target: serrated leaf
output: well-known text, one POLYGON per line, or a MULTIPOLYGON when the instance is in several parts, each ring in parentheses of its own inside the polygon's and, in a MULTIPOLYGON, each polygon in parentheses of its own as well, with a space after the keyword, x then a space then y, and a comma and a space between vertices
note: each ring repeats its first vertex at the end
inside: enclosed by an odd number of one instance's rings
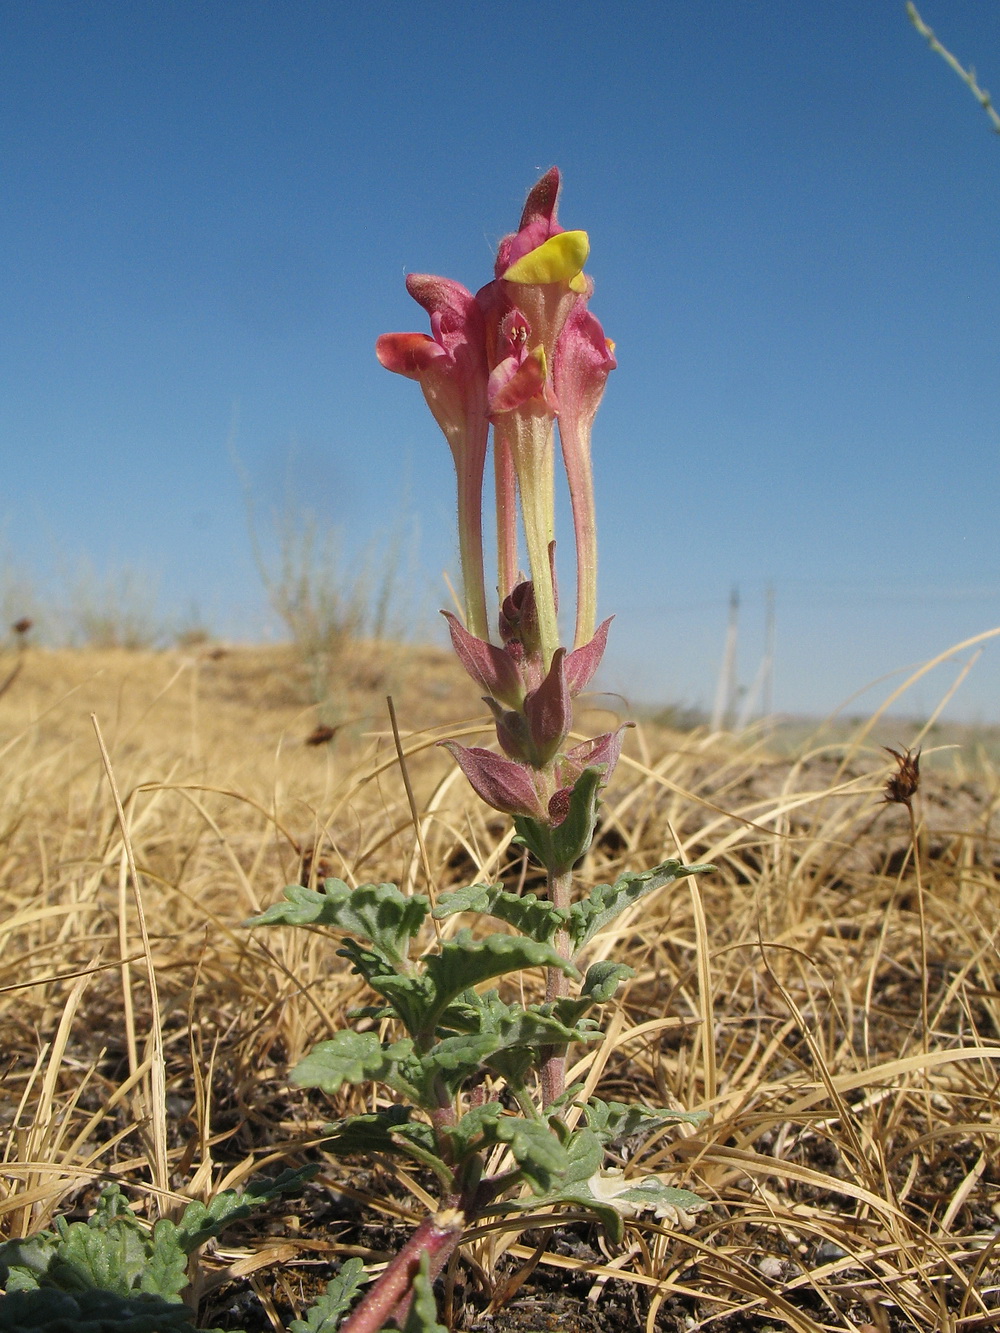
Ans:
POLYGON ((380 1111, 352 1116, 326 1126, 324 1132, 327 1136, 324 1146, 334 1149, 341 1155, 351 1155, 357 1153, 391 1152, 395 1145, 394 1134, 404 1126, 409 1125, 412 1108, 401 1105, 394 1105, 380 1111))
MULTIPOLYGON (((507 1200, 486 1211, 513 1209, 521 1211, 546 1205, 567 1202, 579 1204, 581 1191, 586 1192, 586 1181, 600 1169, 604 1157, 603 1148, 596 1136, 588 1129, 580 1129, 570 1132, 554 1118, 547 1132, 548 1143, 557 1145, 561 1152, 557 1167, 555 1158, 551 1159, 548 1172, 538 1173, 537 1184, 526 1176, 537 1197, 531 1199, 507 1200)), ((531 1125, 536 1129, 546 1127, 515 1119, 514 1123, 531 1125)), ((506 1123, 501 1119, 497 1129, 502 1129, 506 1123)))
POLYGON ((713 866, 705 864, 687 865, 675 860, 670 860, 650 870, 626 874, 612 885, 602 884, 593 887, 588 898, 571 906, 569 931, 575 951, 579 951, 605 926, 627 908, 644 897, 682 877, 714 870, 713 866))
POLYGON ((45 1274, 58 1250, 59 1238, 53 1231, 42 1231, 22 1239, 10 1241, 0 1244, 0 1285, 9 1291, 38 1289, 40 1275, 45 1274))
POLYGON ((606 1145, 638 1135, 645 1135, 664 1125, 680 1123, 699 1124, 706 1118, 707 1112, 689 1112, 677 1111, 666 1108, 652 1108, 639 1104, 615 1102, 606 1102, 594 1096, 585 1106, 584 1111, 588 1125, 606 1145))
POLYGON ((706 1201, 688 1189, 666 1186, 654 1177, 646 1177, 616 1195, 616 1198, 632 1205, 638 1211, 653 1211, 662 1217, 671 1215, 678 1211, 694 1211, 706 1207, 706 1201))
POLYGON ((586 974, 580 993, 577 997, 565 997, 553 1003, 553 1012, 566 1024, 575 1024, 596 1005, 606 1003, 612 999, 622 981, 634 975, 634 969, 625 964, 608 961, 603 961, 591 965, 586 974))
POLYGON ((434 1132, 426 1123, 409 1119, 411 1107, 393 1106, 384 1111, 354 1116, 326 1127, 327 1138, 324 1146, 342 1156, 364 1153, 376 1153, 405 1155, 433 1170, 448 1190, 454 1185, 454 1174, 439 1156, 434 1132))
MULTIPOLYGON (((369 985, 389 1001, 394 1012, 412 1037, 417 1038, 425 1035, 435 1027, 435 986, 425 974, 400 974, 387 969, 367 975, 369 985)), ((346 948, 340 951, 343 956, 350 956, 348 947, 354 943, 348 940, 346 948)))
POLYGON ((326 1286, 326 1292, 306 1312, 306 1320, 293 1320, 289 1326, 289 1333, 335 1333, 342 1321, 342 1317, 354 1302, 363 1284, 371 1278, 365 1273, 363 1261, 356 1256, 345 1261, 337 1274, 326 1286))
POLYGON ((371 943, 399 966, 405 963, 410 941, 419 931, 429 908, 429 899, 423 895, 405 895, 394 885, 388 883, 363 885, 353 890, 340 880, 327 879, 322 892, 299 885, 290 885, 283 890, 286 902, 273 905, 262 914, 245 923, 249 926, 284 924, 329 926, 371 943))
POLYGON ((449 1088, 455 1089, 467 1078, 479 1072, 488 1055, 502 1044, 493 1033, 472 1033, 448 1037, 437 1043, 419 1059, 427 1084, 433 1084, 435 1077, 441 1074, 449 1088))
MULTIPOLYGON (((304 1184, 317 1173, 318 1164, 297 1169, 287 1168, 274 1177, 259 1177, 250 1181, 243 1189, 222 1191, 213 1197, 207 1206, 200 1201, 192 1201, 186 1208, 176 1226, 177 1243, 186 1254, 190 1254, 207 1240, 217 1235, 230 1224, 254 1215, 266 1204, 278 1198, 300 1191, 304 1184)), ((160 1221, 154 1229, 154 1237, 164 1224, 160 1221)))
POLYGON ((412 1280, 413 1299, 400 1333, 448 1333, 447 1329, 437 1321, 437 1308, 429 1273, 430 1257, 426 1252, 421 1255, 420 1266, 412 1280))
POLYGON ((382 1082, 412 1096, 415 1091, 399 1068, 402 1063, 409 1063, 413 1050, 413 1042, 407 1038, 384 1047, 374 1032, 358 1033, 346 1030, 337 1033, 332 1039, 320 1043, 292 1070, 291 1079, 300 1087, 316 1087, 330 1094, 336 1093, 345 1084, 352 1085, 369 1081, 382 1082))
POLYGON ((470 1152, 497 1143, 493 1127, 504 1114, 503 1106, 497 1101, 489 1101, 466 1112, 454 1125, 442 1127, 442 1132, 451 1140, 455 1160, 461 1162, 470 1152))
POLYGON ((394 1006, 384 1005, 366 1005, 346 1010, 346 1017, 350 1022, 368 1019, 378 1022, 388 1019, 399 1018, 394 1006))
MULTIPOLYGON (((162 1292, 143 1287, 153 1247, 151 1239, 130 1214, 111 1218, 102 1227, 80 1222, 67 1225, 47 1274, 48 1278, 63 1290, 71 1293, 96 1288, 122 1297, 141 1290, 166 1297, 175 1297, 184 1283, 162 1292)), ((169 1274, 170 1266, 161 1256, 160 1271, 169 1274)), ((175 1250, 183 1267, 187 1260, 175 1250)))
MULTIPOLYGON (((598 1033, 567 1025, 553 1015, 542 1012, 536 1007, 504 1006, 505 1013, 483 1031, 447 1037, 434 1045, 428 1053, 418 1058, 425 1071, 442 1074, 448 1088, 455 1089, 486 1066, 507 1074, 512 1067, 508 1056, 514 1052, 523 1052, 530 1066, 531 1053, 545 1047, 595 1039, 598 1033)), ((525 1064, 523 1058, 515 1061, 515 1069, 525 1064)))
POLYGON ((559 908, 531 893, 520 895, 508 892, 500 885, 476 884, 441 896, 432 916, 442 919, 460 912, 474 912, 495 917, 535 940, 549 942, 568 918, 568 909, 559 908))
POLYGON ((521 1176, 536 1194, 543 1194, 552 1189, 555 1182, 564 1178, 572 1163, 567 1150, 553 1130, 545 1123, 527 1120, 516 1116, 506 1116, 497 1120, 493 1129, 497 1143, 507 1144, 518 1166, 521 1176))
POLYGON ((166 1218, 158 1222, 151 1233, 133 1214, 117 1185, 105 1189, 88 1221, 71 1223, 59 1216, 53 1230, 0 1246, 0 1277, 8 1293, 0 1299, 0 1329, 85 1333, 194 1333, 188 1308, 177 1299, 186 1282, 187 1253, 181 1242, 180 1229, 166 1218))
POLYGON ((626 964, 607 960, 592 964, 588 969, 581 987, 581 995, 586 997, 596 1004, 606 1003, 613 998, 621 982, 635 975, 634 969, 626 964))
POLYGON ((162 1296, 168 1299, 177 1299, 187 1284, 187 1272, 188 1254, 181 1245, 177 1226, 168 1219, 161 1219, 154 1225, 148 1261, 148 1266, 141 1279, 140 1289, 145 1292, 162 1296))
POLYGON ((465 991, 484 981, 531 967, 556 967, 571 976, 579 975, 573 965, 562 958, 550 944, 521 937, 493 935, 477 940, 466 930, 462 930, 450 941, 442 945, 439 952, 430 954, 424 959, 425 975, 433 986, 433 1013, 437 1016, 443 1013, 448 1004, 465 991))
MULTIPOLYGON (((586 1182, 600 1170, 604 1157, 604 1150, 597 1136, 589 1129, 577 1129, 571 1132, 563 1126, 561 1131, 565 1137, 566 1164, 564 1169, 536 1199, 507 1200, 505 1207, 523 1211, 527 1209, 559 1204, 568 1204, 587 1208, 598 1216, 612 1235, 620 1239, 623 1229, 620 1215, 610 1206, 606 1207, 594 1198, 586 1182)), ((561 1123, 553 1117, 553 1130, 558 1131, 561 1123)))

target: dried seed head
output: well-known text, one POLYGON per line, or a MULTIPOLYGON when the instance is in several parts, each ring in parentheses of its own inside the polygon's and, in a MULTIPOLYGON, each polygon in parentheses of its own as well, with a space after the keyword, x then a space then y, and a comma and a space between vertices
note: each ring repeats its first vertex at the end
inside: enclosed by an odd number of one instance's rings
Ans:
POLYGON ((909 806, 920 785, 919 762, 921 750, 911 753, 909 748, 899 751, 892 747, 881 747, 895 759, 898 769, 885 781, 883 801, 890 803, 899 803, 909 806))
POLYGON ((11 628, 17 636, 24 636, 33 628, 33 620, 27 617, 24 617, 14 622, 11 628))

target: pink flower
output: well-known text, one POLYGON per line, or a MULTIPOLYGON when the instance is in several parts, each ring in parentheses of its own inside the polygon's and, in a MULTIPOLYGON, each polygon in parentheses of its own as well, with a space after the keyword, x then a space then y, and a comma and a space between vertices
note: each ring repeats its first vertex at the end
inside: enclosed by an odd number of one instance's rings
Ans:
POLYGON ((517 232, 503 239, 499 245, 495 268, 495 279, 502 284, 508 299, 523 311, 551 363, 561 328, 578 294, 587 290, 582 269, 589 253, 589 239, 584 231, 565 231, 556 218, 561 181, 559 170, 553 166, 537 183, 528 194, 517 232))
POLYGON ((376 342, 376 354, 384 367, 419 382, 426 400, 451 449, 458 479, 459 537, 467 620, 471 631, 485 638, 488 633, 482 542, 482 490, 489 426, 486 409, 487 371, 483 314, 474 296, 458 282, 428 275, 410 274, 406 282, 409 293, 430 313, 432 334, 400 333, 382 335, 376 342))
POLYGON ((559 641, 554 595, 549 576, 549 547, 554 539, 553 424, 559 406, 552 376, 558 337, 573 306, 588 289, 582 269, 589 252, 589 239, 584 231, 566 231, 556 219, 560 174, 554 167, 529 192, 518 230, 499 245, 494 280, 476 295, 485 316, 487 357, 489 366, 488 409, 494 428, 501 597, 512 591, 516 568, 516 535, 513 491, 515 475, 520 498, 531 575, 535 590, 544 665, 547 670, 559 641))
POLYGON ((591 452, 591 431, 608 375, 616 366, 613 343, 605 337, 600 324, 587 308, 587 296, 581 296, 569 312, 558 341, 554 365, 554 384, 559 406, 559 432, 573 511, 577 562, 577 616, 575 641, 578 646, 593 636, 596 623, 597 577, 597 547, 591 452))

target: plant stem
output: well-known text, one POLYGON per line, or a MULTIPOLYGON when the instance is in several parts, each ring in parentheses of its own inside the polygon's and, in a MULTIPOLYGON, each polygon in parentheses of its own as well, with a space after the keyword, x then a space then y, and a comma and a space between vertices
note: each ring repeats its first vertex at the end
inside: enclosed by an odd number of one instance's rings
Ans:
MULTIPOLYGON (((545 1048, 541 1069, 541 1079, 543 1106, 548 1106, 560 1096, 565 1089, 566 1059, 566 1046, 545 1048)), ((568 909, 571 904, 572 870, 553 871, 548 870, 548 896, 551 903, 558 908, 568 909)), ((552 1003, 568 994, 568 977, 560 968, 548 968, 546 992, 546 1003, 552 1003)), ((554 937, 553 944, 560 956, 569 961, 570 955, 570 944, 568 932, 562 929, 554 937)))
POLYGON ((489 623, 485 591, 482 526, 482 469, 476 474, 469 468, 466 475, 460 474, 458 501, 458 518, 460 551, 467 629, 478 638, 489 638, 489 623))
POLYGON ((922 1047, 925 1053, 929 1051, 930 1030, 928 956, 928 946, 926 922, 926 909, 921 869, 921 858, 917 823, 912 801, 908 801, 904 803, 908 810, 915 876, 920 938, 921 1011, 922 1047))
POLYGON ((447 1208, 425 1219, 340 1328, 340 1333, 378 1333, 390 1318, 400 1322, 404 1319, 412 1298, 412 1282, 420 1267, 421 1256, 425 1253, 429 1255, 429 1276, 432 1281, 440 1272, 459 1242, 465 1222, 465 1215, 457 1208, 447 1208))

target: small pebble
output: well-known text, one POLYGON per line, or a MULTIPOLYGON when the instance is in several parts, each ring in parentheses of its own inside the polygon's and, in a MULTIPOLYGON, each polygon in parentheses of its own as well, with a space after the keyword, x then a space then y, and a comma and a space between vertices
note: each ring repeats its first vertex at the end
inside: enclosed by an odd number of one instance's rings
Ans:
POLYGON ((847 1257, 848 1252, 838 1245, 828 1240, 824 1240, 817 1246, 814 1256, 814 1260, 817 1266, 833 1262, 847 1257))

